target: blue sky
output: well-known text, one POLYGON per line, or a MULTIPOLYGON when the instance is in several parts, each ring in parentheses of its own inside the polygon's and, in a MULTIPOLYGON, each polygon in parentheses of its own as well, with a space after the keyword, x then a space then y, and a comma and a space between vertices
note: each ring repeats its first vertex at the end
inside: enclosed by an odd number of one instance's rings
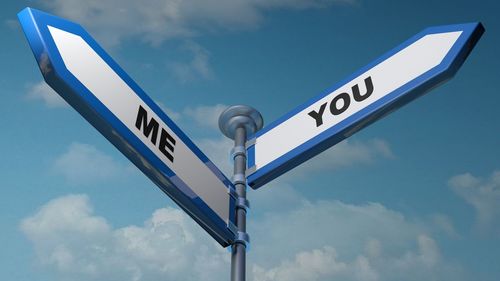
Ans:
POLYGON ((232 171, 228 161, 231 142, 223 137, 216 127, 217 116, 227 105, 248 104, 260 110, 267 124, 314 96, 428 26, 481 21, 487 30, 454 79, 258 190, 249 190, 252 209, 248 219, 252 245, 248 258, 248 280, 500 280, 500 145, 498 78, 500 62, 497 52, 500 41, 500 4, 495 1, 379 1, 356 0, 187 1, 107 1, 47 0, 43 1, 3 1, 1 13, 2 44, 0 82, 3 100, 0 104, 2 138, 0 217, 0 280, 229 280, 229 253, 219 246, 76 112, 46 87, 15 16, 26 5, 80 22, 148 94, 163 107, 176 122, 227 175, 232 171))

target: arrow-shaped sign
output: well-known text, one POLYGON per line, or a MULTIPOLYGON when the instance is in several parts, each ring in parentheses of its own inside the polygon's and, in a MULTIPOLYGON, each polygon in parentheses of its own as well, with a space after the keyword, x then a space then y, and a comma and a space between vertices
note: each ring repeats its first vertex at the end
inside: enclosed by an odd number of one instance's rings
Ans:
POLYGON ((479 23, 463 24, 428 28, 360 70, 348 78, 332 87, 323 93, 298 107, 249 138, 247 145, 249 161, 247 175, 249 185, 255 188, 259 187, 334 145, 387 114, 420 96, 429 90, 453 76, 464 61, 484 31, 483 26, 479 23))
POLYGON ((173 122, 117 64, 80 25, 37 10, 26 8, 17 15, 46 82, 167 194, 224 247, 234 242, 236 230, 234 226, 235 198, 230 193, 234 188, 230 182, 220 171, 173 122))

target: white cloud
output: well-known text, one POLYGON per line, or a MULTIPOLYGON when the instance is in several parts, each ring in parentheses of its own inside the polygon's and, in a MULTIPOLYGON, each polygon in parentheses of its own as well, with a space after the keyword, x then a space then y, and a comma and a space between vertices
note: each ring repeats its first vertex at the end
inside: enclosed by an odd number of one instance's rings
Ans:
POLYGON ((210 160, 227 176, 232 175, 233 171, 232 161, 230 157, 230 151, 233 146, 233 142, 231 139, 224 137, 218 138, 205 138, 194 140, 204 154, 205 153, 210 160))
POLYGON ((25 97, 30 100, 35 100, 42 101, 47 107, 52 108, 60 108, 69 107, 66 101, 61 97, 49 86, 43 81, 41 81, 28 87, 28 91, 25 97))
MULTIPOLYGON (((447 262, 440 252, 436 242, 421 225, 407 220, 400 213, 390 210, 379 204, 351 205, 336 201, 314 203, 306 202, 298 204, 292 212, 273 213, 251 222, 252 246, 248 256, 249 280, 262 281, 270 280, 279 281, 310 280, 322 281, 333 280, 360 280, 364 281, 381 280, 463 280, 460 268, 447 262)), ((157 209, 141 226, 133 225, 114 229, 107 220, 95 214, 86 195, 70 195, 52 200, 43 206, 34 214, 21 222, 21 229, 35 247, 38 263, 50 271, 57 280, 200 280, 226 280, 229 276, 229 253, 217 244, 181 210, 170 208, 157 209)))
POLYGON ((347 276, 351 265, 338 261, 338 258, 335 249, 327 246, 322 249, 317 249, 310 251, 301 252, 295 255, 295 259, 291 261, 287 260, 278 266, 269 270, 265 270, 259 266, 254 266, 253 269, 254 280, 269 281, 273 280, 280 281, 308 280, 312 281, 319 280, 326 278, 342 278, 343 281, 347 276))
POLYGON ((49 201, 33 215, 23 220, 20 228, 33 244, 37 254, 37 261, 42 265, 52 270, 59 280, 134 280, 226 280, 229 256, 227 252, 211 241, 191 219, 180 210, 169 208, 157 209, 142 226, 129 226, 115 229, 103 218, 95 215, 87 197, 83 195, 70 195, 49 201))
MULTIPOLYGON (((256 256, 265 256, 267 264, 276 265, 281 261, 283 256, 290 257, 299 252, 309 249, 320 249, 327 245, 335 248, 339 256, 349 259, 353 259, 360 253, 365 252, 365 245, 368 241, 377 240, 385 252, 400 255, 412 247, 417 236, 428 232, 421 224, 408 221, 402 214, 389 209, 378 203, 371 203, 363 205, 356 205, 348 204, 338 201, 321 201, 313 203, 302 198, 302 202, 297 202, 293 209, 286 212, 268 212, 260 222, 248 226, 252 235, 252 250, 256 256), (267 249, 274 248, 273 252, 267 249)), ((278 200, 279 197, 275 197, 275 205, 278 200)))
POLYGON ((181 120, 181 113, 178 112, 168 107, 163 103, 158 101, 155 101, 156 104, 165 112, 167 116, 175 122, 181 120))
POLYGON ((452 221, 447 215, 441 214, 434 214, 431 218, 432 221, 437 228, 439 230, 440 230, 452 238, 459 238, 460 236, 456 230, 452 221))
POLYGON ((14 30, 20 30, 20 25, 18 20, 14 19, 8 19, 4 21, 5 25, 10 28, 14 30))
POLYGON ((270 213, 278 214, 285 213, 296 210, 298 206, 303 206, 307 201, 303 195, 294 188, 291 184, 281 181, 274 181, 255 192, 249 192, 248 197, 250 201, 251 207, 250 211, 252 216, 254 216, 253 210, 257 211, 265 216, 269 216, 270 213))
POLYGON ((80 23, 87 28, 101 41, 109 45, 114 45, 127 38, 139 38, 151 44, 156 45, 170 38, 187 38, 195 36, 201 32, 220 30, 238 30, 258 27, 262 21, 266 12, 279 9, 304 9, 328 7, 334 4, 349 4, 358 2, 354 0, 248 0, 214 0, 210 1, 200 0, 149 0, 145 1, 121 0, 100 1, 96 0, 87 1, 71 0, 40 0, 44 5, 60 16, 69 18, 80 23))
POLYGON ((130 166, 119 163, 110 156, 103 153, 93 146, 86 144, 75 142, 68 147, 66 151, 55 159, 52 168, 55 172, 64 176, 71 184, 83 184, 92 183, 114 179, 121 177, 126 174, 136 170, 134 169, 130 169, 130 166))
POLYGON ((278 266, 270 269, 266 270, 255 264, 252 269, 253 273, 253 280, 266 281, 293 281, 308 280, 312 281, 327 280, 349 280, 372 281, 380 280, 378 274, 372 267, 369 260, 365 256, 360 256, 350 262, 340 261, 334 248, 326 246, 324 248, 301 252, 295 255, 295 259, 292 261, 287 260, 278 266))
POLYGON ((254 280, 274 280, 279 281, 306 280, 420 280, 461 280, 465 278, 461 267, 444 259, 436 242, 431 236, 434 226, 431 222, 413 221, 406 218, 402 214, 377 203, 371 203, 360 205, 347 204, 339 201, 323 201, 312 203, 302 199, 302 203, 296 203, 294 210, 283 212, 271 211, 257 222, 251 223, 249 227, 252 239, 252 250, 250 258, 253 263, 254 280), (294 272, 298 268, 300 272, 294 272))
POLYGON ((192 119, 195 123, 201 127, 208 129, 215 130, 219 132, 218 120, 220 115, 228 106, 223 104, 217 104, 213 105, 201 105, 194 107, 186 107, 183 111, 183 115, 192 119))
POLYGON ((461 174, 450 178, 449 185, 455 193, 476 209, 477 223, 478 227, 484 231, 493 230, 500 234, 500 171, 496 171, 487 179, 478 178, 468 173, 461 174))
POLYGON ((299 166, 285 176, 287 180, 299 177, 309 176, 313 173, 320 173, 325 171, 329 171, 360 164, 366 165, 372 163, 379 158, 391 159, 395 157, 390 148, 389 144, 384 140, 376 138, 365 141, 354 140, 348 139, 341 142, 321 153, 315 157, 299 166))
POLYGON ((186 62, 181 62, 177 61, 169 63, 168 66, 175 77, 182 83, 190 82, 198 79, 199 78, 205 79, 209 79, 213 77, 213 72, 209 63, 210 54, 207 50, 198 44, 191 41, 184 45, 183 49, 189 53, 191 57, 190 61, 186 62))

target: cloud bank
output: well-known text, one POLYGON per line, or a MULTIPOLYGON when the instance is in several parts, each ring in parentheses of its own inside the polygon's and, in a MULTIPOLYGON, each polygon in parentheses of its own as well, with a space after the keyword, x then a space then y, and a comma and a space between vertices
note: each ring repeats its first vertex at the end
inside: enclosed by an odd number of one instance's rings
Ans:
POLYGON ((135 169, 130 169, 131 165, 125 165, 117 161, 110 156, 94 147, 96 146, 77 142, 72 142, 65 151, 55 159, 52 165, 52 169, 54 173, 62 175, 69 183, 81 185, 103 182, 111 180, 115 180, 128 174, 128 175, 135 171, 135 169))
POLYGON ((228 262, 227 252, 216 245, 180 210, 169 208, 157 209, 142 226, 130 226, 114 229, 106 219, 95 215, 87 195, 69 195, 52 200, 43 206, 36 214, 22 221, 21 228, 34 245, 38 263, 53 271, 58 280, 220 280, 228 262), (207 267, 213 272, 205 271, 207 267))
POLYGON ((43 102, 44 105, 49 108, 66 108, 70 105, 58 94, 49 86, 43 80, 37 83, 29 86, 27 93, 25 96, 28 100, 35 100, 43 102))
POLYGON ((476 223, 479 230, 487 233, 492 231, 497 234, 500 234, 500 171, 495 171, 486 179, 476 177, 469 173, 460 174, 450 178, 448 184, 453 191, 467 203, 473 207, 476 213, 476 223))
POLYGON ((78 22, 90 30, 102 42, 108 45, 115 45, 126 39, 139 38, 145 42, 153 45, 157 45, 171 38, 192 38, 203 32, 212 32, 220 30, 237 30, 254 29, 261 25, 267 12, 274 10, 285 9, 301 10, 328 7, 334 4, 355 4, 357 0, 209 0, 148 0, 144 1, 120 0, 99 1, 95 0, 86 1, 72 0, 42 0, 41 3, 58 15, 78 22))
MULTIPOLYGON (((280 281, 310 280, 319 281, 336 280, 463 280, 460 267, 449 263, 443 257, 436 242, 421 225, 413 223, 397 212, 390 210, 379 204, 351 205, 336 201, 315 202, 304 202, 290 212, 268 216, 252 222, 252 247, 248 257, 249 280, 280 281)), ((50 201, 21 222, 21 230, 34 246, 38 263, 50 272, 56 280, 220 280, 229 279, 229 253, 218 245, 182 211, 171 208, 159 208, 140 226, 133 225, 115 228, 104 218, 95 214, 89 199, 86 195, 67 195, 50 201)))

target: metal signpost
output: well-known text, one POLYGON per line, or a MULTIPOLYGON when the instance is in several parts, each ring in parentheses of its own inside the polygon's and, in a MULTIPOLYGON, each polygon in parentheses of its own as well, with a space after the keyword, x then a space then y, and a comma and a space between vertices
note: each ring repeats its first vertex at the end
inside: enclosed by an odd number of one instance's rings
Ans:
POLYGON ((246 251, 249 241, 249 237, 246 231, 246 213, 249 207, 249 202, 246 197, 246 179, 245 175, 247 164, 247 158, 245 144, 248 135, 252 134, 261 129, 263 125, 263 119, 259 112, 250 107, 240 105, 228 108, 220 115, 219 122, 219 127, 225 136, 234 140, 234 145, 231 155, 234 161, 234 169, 233 182, 236 188, 237 198, 236 222, 238 231, 237 238, 232 248, 231 265, 231 280, 236 280, 240 281, 245 280, 246 264, 246 251))
POLYGON ((112 59, 80 25, 28 7, 17 15, 46 82, 125 155, 213 237, 224 247, 232 245, 231 270, 231 281, 245 281, 245 258, 249 237, 246 231, 246 214, 249 204, 245 194, 247 184, 256 189, 416 98, 453 76, 458 70, 485 30, 480 23, 463 24, 428 28, 323 93, 298 107, 262 130, 263 118, 254 108, 246 106, 232 106, 222 113, 219 119, 219 126, 224 135, 235 141, 231 154, 234 161, 234 174, 231 183, 176 125, 112 59))

